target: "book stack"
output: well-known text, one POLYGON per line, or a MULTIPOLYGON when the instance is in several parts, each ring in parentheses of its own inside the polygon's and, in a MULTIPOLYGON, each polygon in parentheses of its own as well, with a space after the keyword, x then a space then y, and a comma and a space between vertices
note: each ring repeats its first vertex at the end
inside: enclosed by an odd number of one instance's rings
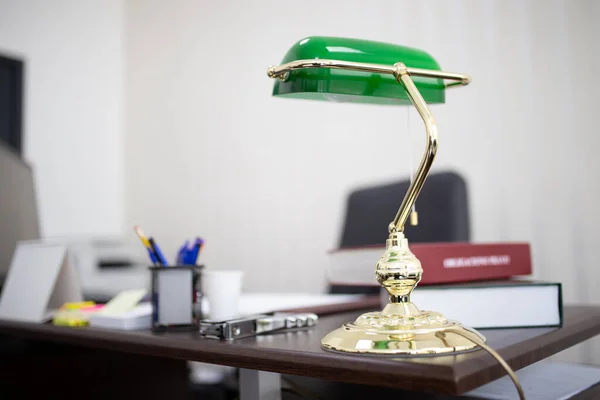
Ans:
MULTIPOLYGON (((562 296, 560 283, 536 281, 525 278, 532 273, 530 245, 525 243, 476 244, 468 243, 422 243, 410 245, 410 249, 421 262, 424 272, 422 279, 410 298, 421 310, 432 310, 443 313, 447 318, 460 321, 465 325, 480 329, 491 328, 555 327, 562 326, 562 296)), ((384 246, 368 246, 331 250, 327 276, 329 283, 336 286, 347 286, 346 292, 353 293, 353 287, 379 286, 374 277, 374 266, 385 250, 384 246)), ((382 289, 382 303, 387 304, 387 294, 382 289)))

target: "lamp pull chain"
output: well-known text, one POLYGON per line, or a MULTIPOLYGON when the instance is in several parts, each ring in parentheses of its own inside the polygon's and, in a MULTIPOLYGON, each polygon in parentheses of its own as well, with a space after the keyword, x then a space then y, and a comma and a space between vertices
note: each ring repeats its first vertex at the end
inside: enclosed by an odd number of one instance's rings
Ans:
MULTIPOLYGON (((413 138, 411 130, 410 119, 410 113, 411 109, 407 107, 407 130, 409 138, 409 171, 410 183, 412 183, 414 179, 413 158, 413 138)), ((412 207, 409 217, 409 222, 412 227, 418 225, 418 214, 416 210, 416 200, 412 207)))

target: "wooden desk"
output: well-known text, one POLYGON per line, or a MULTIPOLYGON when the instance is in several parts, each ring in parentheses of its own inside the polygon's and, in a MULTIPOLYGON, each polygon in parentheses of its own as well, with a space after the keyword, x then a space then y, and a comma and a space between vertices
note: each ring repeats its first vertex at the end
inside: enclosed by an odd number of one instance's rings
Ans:
MULTIPOLYGON (((0 334, 13 337, 33 339, 70 345, 94 350, 103 349, 112 354, 120 353, 140 356, 140 362, 156 362, 160 360, 191 360, 257 370, 320 378, 335 381, 450 394, 460 394, 503 376, 504 371, 493 358, 481 350, 459 355, 416 358, 389 358, 345 355, 325 351, 320 348, 320 341, 323 336, 343 323, 354 319, 360 313, 352 312, 322 317, 317 326, 309 330, 260 336, 227 342, 201 338, 196 332, 154 333, 145 331, 137 332, 125 332, 86 328, 72 328, 56 327, 51 325, 0 321, 0 334)), ((503 330, 482 330, 490 345, 516 370, 543 359, 600 333, 600 307, 582 306, 564 306, 564 326, 560 328, 509 329, 503 330)), ((147 378, 145 384, 151 386, 154 382, 147 378)))

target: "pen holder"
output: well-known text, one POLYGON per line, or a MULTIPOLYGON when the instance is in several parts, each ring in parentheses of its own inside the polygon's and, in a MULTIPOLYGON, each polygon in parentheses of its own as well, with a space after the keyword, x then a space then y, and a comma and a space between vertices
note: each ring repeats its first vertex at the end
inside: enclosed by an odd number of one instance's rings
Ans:
POLYGON ((179 265, 177 266, 153 266, 149 267, 151 274, 152 300, 152 330, 157 331, 191 329, 195 328, 200 317, 199 312, 200 299, 197 290, 199 286, 200 272, 203 266, 189 265, 179 265))

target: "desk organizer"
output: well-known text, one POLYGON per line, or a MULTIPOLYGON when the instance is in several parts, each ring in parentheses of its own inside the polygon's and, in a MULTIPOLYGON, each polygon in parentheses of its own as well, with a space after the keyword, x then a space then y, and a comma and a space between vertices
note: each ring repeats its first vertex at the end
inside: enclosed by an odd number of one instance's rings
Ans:
POLYGON ((189 265, 179 266, 149 266, 151 273, 152 301, 152 330, 157 331, 191 329, 195 328, 200 317, 198 313, 201 298, 198 292, 200 273, 203 266, 189 265))

